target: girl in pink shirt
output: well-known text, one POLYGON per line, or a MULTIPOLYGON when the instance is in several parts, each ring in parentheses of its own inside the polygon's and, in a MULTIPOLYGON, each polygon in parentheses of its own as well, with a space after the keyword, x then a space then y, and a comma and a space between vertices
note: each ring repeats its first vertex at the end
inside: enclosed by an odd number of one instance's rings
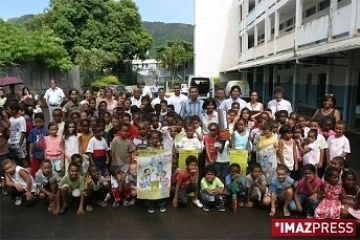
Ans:
POLYGON ((206 165, 210 164, 214 164, 216 161, 217 155, 217 151, 214 144, 218 142, 218 124, 214 123, 210 123, 208 127, 209 133, 209 135, 206 135, 204 139, 205 148, 206 152, 205 161, 206 159, 206 165))
POLYGON ((52 164, 53 169, 57 172, 61 172, 64 168, 64 144, 63 139, 61 135, 58 135, 58 126, 56 123, 52 122, 48 124, 48 127, 50 135, 43 138, 45 139, 44 144, 45 142, 44 151, 44 158, 50 160, 52 164))

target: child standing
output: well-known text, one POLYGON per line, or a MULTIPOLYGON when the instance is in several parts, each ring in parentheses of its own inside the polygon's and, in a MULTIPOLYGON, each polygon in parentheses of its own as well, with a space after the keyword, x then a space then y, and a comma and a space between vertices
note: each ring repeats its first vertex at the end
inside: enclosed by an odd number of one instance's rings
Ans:
POLYGON ((240 118, 237 122, 233 133, 231 137, 232 144, 230 145, 236 150, 248 150, 249 148, 249 133, 246 129, 246 125, 245 120, 240 118))
POLYGON ((206 155, 205 158, 205 165, 214 164, 215 164, 217 157, 217 151, 215 147, 215 145, 218 141, 218 134, 219 130, 218 128, 218 124, 214 123, 210 123, 208 126, 208 128, 209 134, 205 136, 204 140, 205 146, 206 155))
POLYGON ((63 135, 64 131, 65 122, 61 120, 63 119, 63 113, 61 109, 60 108, 58 109, 54 109, 52 113, 53 121, 54 122, 58 125, 58 135, 63 135))
POLYGON ((194 150, 202 150, 202 145, 198 137, 195 137, 195 130, 193 126, 191 125, 186 126, 185 132, 187 134, 181 138, 176 144, 177 149, 194 150))
POLYGON ((8 146, 10 151, 14 153, 21 163, 24 168, 25 168, 27 172, 31 172, 28 162, 26 160, 26 141, 25 137, 26 131, 26 122, 24 118, 20 114, 20 107, 18 103, 12 102, 8 104, 7 104, 6 108, 8 113, 10 117, 9 121, 10 123, 10 135, 8 141, 8 146))
POLYGON ((35 177, 35 181, 39 189, 40 194, 39 195, 40 199, 48 198, 50 202, 48 207, 48 211, 51 212, 55 211, 56 205, 56 199, 57 187, 58 183, 61 179, 59 175, 53 170, 52 171, 52 166, 50 160, 43 160, 41 163, 40 169, 36 172, 35 177))
POLYGON ((135 153, 135 148, 131 141, 128 138, 128 134, 130 129, 130 125, 125 123, 122 123, 119 128, 120 132, 120 136, 115 137, 111 144, 110 151, 111 149, 112 157, 112 165, 115 165, 120 167, 123 172, 127 172, 129 167, 129 164, 133 162, 133 158, 135 153))
MULTIPOLYGON (((6 112, 4 110, 1 114, 2 118, 0 116, 1 121, 0 122, 0 165, 1 167, 2 161, 3 161, 8 158, 9 152, 7 141, 10 134, 9 125, 9 124, 6 112)), ((3 195, 7 195, 5 184, 4 175, 3 169, 0 167, 0 171, 1 183, 2 193, 3 195)), ((1 89, 0 92, 1 94, 1 89)))
POLYGON ((15 205, 20 206, 24 199, 26 206, 31 206, 36 203, 36 199, 37 187, 35 182, 33 178, 26 169, 17 165, 10 159, 7 159, 2 162, 2 168, 5 173, 5 181, 7 188, 7 193, 13 198, 15 198, 15 205))
POLYGON ((307 137, 303 141, 303 145, 298 145, 299 150, 300 150, 303 155, 302 160, 303 165, 310 164, 311 164, 316 167, 318 163, 318 161, 316 157, 316 149, 317 147, 315 143, 318 134, 316 130, 310 130, 307 137))
POLYGON ((321 130, 319 130, 319 133, 323 135, 326 141, 330 136, 334 136, 336 134, 335 131, 332 130, 334 126, 333 121, 332 119, 327 117, 321 123, 321 130))
POLYGON ((152 130, 150 133, 150 146, 147 148, 150 150, 159 150, 163 149, 162 143, 161 140, 162 137, 160 132, 156 130, 152 130))
POLYGON ((147 148, 149 144, 148 139, 148 129, 143 121, 138 124, 138 128, 139 134, 134 138, 133 143, 135 145, 136 149, 145 149, 147 148))
POLYGON ((71 161, 71 155, 80 153, 79 134, 77 132, 76 124, 75 123, 71 121, 67 121, 65 125, 64 138, 64 142, 65 150, 64 148, 65 154, 64 152, 65 158, 65 168, 66 170, 71 161))
POLYGON ((293 190, 294 180, 290 177, 288 176, 287 172, 288 170, 286 166, 281 164, 277 166, 276 171, 277 176, 276 177, 272 179, 270 187, 271 199, 271 209, 270 216, 274 216, 276 212, 276 202, 279 201, 284 201, 283 210, 283 215, 288 218, 291 214, 289 211, 288 206, 290 202, 293 198, 293 190))
POLYGON ((56 196, 56 208, 53 212, 54 215, 60 214, 60 215, 65 213, 68 207, 69 199, 69 192, 74 197, 79 197, 80 199, 77 212, 78 215, 82 215, 85 213, 83 209, 85 194, 86 188, 85 181, 83 177, 79 175, 79 168, 75 163, 70 163, 66 175, 60 180, 58 190, 56 196), (62 199, 63 205, 60 209, 61 204, 60 202, 62 199))
POLYGON ((109 184, 103 176, 100 176, 99 172, 97 167, 93 165, 88 168, 88 174, 86 178, 87 191, 86 198, 86 211, 90 212, 94 209, 93 208, 92 204, 93 200, 97 200, 97 204, 101 206, 102 207, 106 207, 108 203, 104 201, 105 198, 109 191, 109 184))
POLYGON ((217 152, 217 156, 215 165, 216 171, 216 176, 220 178, 223 182, 224 181, 227 174, 228 174, 230 155, 230 147, 229 140, 224 140, 226 141, 222 141, 215 143, 215 148, 217 152))
POLYGON ((204 203, 203 207, 203 211, 208 212, 210 207, 210 204, 215 203, 217 207, 220 212, 225 212, 223 196, 224 194, 224 185, 219 178, 216 177, 216 171, 213 165, 209 165, 205 167, 204 172, 204 176, 201 181, 201 195, 204 203))
POLYGON ((331 166, 331 160, 336 157, 341 157, 345 159, 346 159, 347 155, 351 152, 350 148, 350 144, 348 139, 345 135, 344 137, 344 131, 345 133, 347 124, 343 121, 339 121, 336 123, 335 130, 335 135, 333 136, 329 136, 328 140, 327 138, 328 147, 327 162, 328 166, 331 166))
POLYGON ((341 207, 341 198, 345 198, 345 194, 344 190, 339 182, 340 171, 332 167, 331 167, 326 170, 327 182, 323 183, 320 189, 320 194, 319 192, 320 197, 324 197, 319 204, 315 211, 315 219, 324 219, 328 218, 335 219, 340 219, 341 207))
POLYGON ((119 117, 115 116, 113 116, 111 122, 112 123, 112 127, 109 131, 109 134, 110 142, 114 139, 117 134, 119 130, 120 121, 119 117))
POLYGON ((103 137, 102 138, 103 132, 101 126, 97 125, 94 126, 93 131, 94 136, 90 139, 87 149, 86 153, 89 154, 90 161, 91 165, 95 165, 100 172, 101 175, 104 176, 109 174, 109 171, 107 166, 109 163, 109 152, 110 150, 106 141, 103 137))
POLYGON ((36 172, 39 170, 41 161, 45 160, 44 159, 44 150, 41 145, 40 147, 39 144, 40 140, 44 137, 49 135, 49 133, 47 129, 44 125, 44 115, 41 113, 36 113, 35 116, 35 124, 36 128, 33 128, 30 133, 27 140, 30 145, 29 146, 29 155, 31 163, 31 176, 35 176, 36 172))
POLYGON ((123 205, 134 205, 137 193, 137 168, 136 164, 130 164, 129 169, 125 176, 125 191, 130 192, 130 198, 129 198, 123 201, 128 202, 123 205))
POLYGON ((247 199, 246 207, 251 208, 254 206, 254 201, 258 202, 260 206, 265 206, 263 207, 270 205, 271 201, 268 188, 266 186, 266 179, 264 175, 262 173, 262 169, 260 165, 261 164, 255 163, 250 167, 250 172, 246 177, 247 199))
POLYGON ((113 127, 112 122, 112 118, 111 113, 107 112, 105 112, 103 116, 103 118, 105 121, 105 132, 109 132, 112 127, 113 127))
POLYGON ((245 179, 240 174, 240 165, 236 163, 232 163, 230 167, 230 173, 226 176, 225 181, 225 185, 230 197, 231 197, 233 211, 236 212, 237 206, 238 204, 240 207, 244 207, 245 203, 246 186, 245 179))
POLYGON ((54 122, 50 122, 48 126, 49 131, 50 135, 44 137, 45 148, 44 149, 44 159, 47 159, 51 161, 53 169, 54 170, 59 173, 61 173, 58 175, 62 176, 61 172, 64 168, 64 146, 63 139, 61 135, 58 135, 58 125, 54 122))
POLYGON ((82 119, 81 124, 83 131, 79 138, 80 153, 82 156, 86 172, 89 165, 90 167, 90 160, 88 155, 86 153, 85 155, 90 140, 93 136, 92 132, 90 130, 90 121, 88 120, 83 120, 82 119))
POLYGON ((291 171, 295 170, 296 172, 298 169, 298 162, 296 154, 296 144, 292 137, 293 137, 293 135, 291 127, 287 125, 283 125, 280 129, 280 137, 281 135, 278 145, 278 155, 279 163, 284 165, 291 171))
POLYGON ((128 202, 124 201, 125 199, 131 197, 127 193, 124 188, 124 184, 125 176, 120 167, 116 166, 112 166, 110 169, 111 181, 111 192, 113 196, 114 200, 112 207, 112 208, 117 209, 120 205, 121 200, 124 198, 123 202, 124 206, 128 207, 128 202))

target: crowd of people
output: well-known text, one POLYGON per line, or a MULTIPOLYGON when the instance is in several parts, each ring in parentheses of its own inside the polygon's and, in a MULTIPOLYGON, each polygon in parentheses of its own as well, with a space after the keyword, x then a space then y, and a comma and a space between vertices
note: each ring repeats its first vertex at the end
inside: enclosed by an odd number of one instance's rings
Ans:
POLYGON ((252 92, 248 103, 240 98, 241 90, 239 86, 232 86, 228 99, 224 89, 218 89, 216 98, 200 99, 198 89, 190 86, 189 97, 182 94, 180 84, 173 84, 173 95, 166 97, 164 88, 158 87, 156 98, 143 82, 132 93, 126 92, 116 94, 109 88, 100 89, 96 97, 90 89, 83 92, 84 99, 80 101, 78 89, 71 89, 66 99, 62 89, 56 86, 56 82, 52 79, 44 97, 50 116, 50 123, 46 126, 40 100, 35 101, 28 88, 23 89, 22 96, 18 96, 12 87, 11 93, 5 95, 4 90, 0 90, 0 105, 3 109, 0 124, 0 153, 2 185, 2 193, 12 197, 16 206, 24 204, 31 206, 40 199, 45 199, 49 202, 48 211, 54 214, 65 214, 71 197, 79 198, 77 213, 92 212, 95 203, 105 208, 111 199, 113 209, 122 205, 128 207, 141 203, 136 197, 137 187, 137 172, 136 157, 142 149, 173 151, 171 199, 145 200, 149 213, 154 213, 156 206, 165 213, 167 202, 171 202, 173 207, 187 203, 191 197, 193 204, 207 212, 214 206, 220 211, 225 211, 226 206, 234 210, 240 207, 252 208, 256 205, 269 210, 270 216, 274 216, 279 208, 285 217, 298 213, 310 218, 333 219, 354 217, 359 219, 359 208, 360 188, 356 184, 356 175, 348 170, 349 164, 350 144, 344 133, 347 128, 346 122, 342 121, 339 111, 335 109, 336 101, 330 94, 324 97, 323 106, 309 119, 293 111, 291 103, 283 98, 284 90, 280 87, 274 88, 274 99, 265 106, 261 103, 257 92, 252 92), (248 153, 247 175, 241 175, 241 166, 235 163, 230 164, 229 150, 244 151, 248 153), (219 118, 217 109, 226 110, 230 139, 219 138, 219 118), (188 156, 185 161, 186 167, 180 170, 178 164, 179 150, 198 150, 198 156, 188 156))

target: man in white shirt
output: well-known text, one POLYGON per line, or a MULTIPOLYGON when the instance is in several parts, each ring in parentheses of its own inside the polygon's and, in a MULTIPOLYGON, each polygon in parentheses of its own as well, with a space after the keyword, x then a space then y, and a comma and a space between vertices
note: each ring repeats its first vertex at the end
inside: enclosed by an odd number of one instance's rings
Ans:
POLYGON ((239 103, 240 107, 239 111, 246 107, 247 103, 247 102, 240 98, 241 92, 241 88, 237 85, 235 85, 231 87, 230 94, 230 98, 223 101, 221 105, 218 107, 221 109, 223 109, 227 111, 230 109, 231 109, 233 103, 235 102, 239 103))
POLYGON ((270 101, 268 104, 268 108, 272 110, 272 113, 275 117, 275 113, 281 110, 285 110, 290 114, 293 110, 292 111, 292 106, 290 102, 284 99, 283 100, 284 93, 284 89, 281 87, 276 87, 274 90, 275 99, 270 101))
POLYGON ((141 90, 139 88, 135 88, 133 91, 133 97, 131 97, 132 105, 133 107, 134 105, 137 106, 139 109, 141 105, 141 90))
POLYGON ((56 81, 52 79, 49 84, 50 86, 50 87, 46 92, 44 96, 44 100, 45 99, 49 110, 50 122, 53 120, 52 115, 53 110, 57 108, 60 108, 63 101, 65 97, 64 93, 62 89, 56 86, 56 81))
POLYGON ((140 86, 142 93, 142 97, 146 96, 146 95, 150 97, 151 100, 152 97, 152 91, 150 87, 148 85, 147 87, 144 81, 142 81, 140 82, 140 86))
POLYGON ((163 88, 159 88, 157 93, 158 95, 158 97, 152 100, 151 104, 154 109, 156 104, 160 104, 160 101, 165 100, 168 102, 169 105, 169 101, 168 98, 165 97, 165 89, 163 88))
POLYGON ((181 89, 181 85, 179 83, 175 83, 173 86, 174 95, 172 95, 169 99, 168 105, 170 105, 170 104, 174 106, 175 112, 179 114, 181 110, 182 103, 188 100, 188 97, 183 94, 180 93, 181 89))

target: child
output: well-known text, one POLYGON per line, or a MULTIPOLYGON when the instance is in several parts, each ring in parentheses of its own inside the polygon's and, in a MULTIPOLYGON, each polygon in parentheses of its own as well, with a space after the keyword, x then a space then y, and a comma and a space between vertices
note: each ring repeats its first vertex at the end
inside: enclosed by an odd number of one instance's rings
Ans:
POLYGON ((79 134, 77 133, 77 129, 75 123, 72 121, 67 121, 65 125, 64 138, 64 144, 65 150, 64 148, 65 154, 64 152, 65 158, 65 168, 66 170, 71 160, 71 156, 74 154, 80 153, 79 134))
MULTIPOLYGON (((82 119, 81 124, 83 131, 81 135, 79 137, 80 154, 81 154, 83 158, 83 162, 84 162, 86 166, 90 166, 90 160, 88 155, 86 154, 85 154, 89 143, 91 138, 93 137, 93 133, 90 130, 90 124, 89 120, 83 120, 82 119)), ((88 168, 86 167, 86 169, 88 168)))
POLYGON ((109 134, 110 142, 114 139, 117 134, 119 130, 120 121, 119 117, 115 116, 113 116, 111 122, 112 127, 109 131, 109 134))
POLYGON ((174 193, 173 206, 177 207, 179 202, 183 204, 187 204, 188 200, 188 194, 193 192, 194 194, 193 202, 198 208, 202 208, 203 206, 198 198, 199 192, 199 187, 197 182, 199 176, 198 161, 196 156, 190 156, 186 157, 185 163, 187 168, 178 170, 176 177, 175 194, 174 193))
POLYGON ((310 130, 316 130, 318 133, 316 139, 314 143, 316 147, 315 152, 316 155, 317 169, 321 169, 325 164, 327 162, 324 162, 325 158, 325 152, 328 147, 326 140, 322 134, 322 132, 320 129, 320 124, 318 120, 316 119, 312 119, 309 126, 310 130))
POLYGON ((277 121, 279 125, 279 129, 280 128, 286 124, 287 124, 288 114, 289 113, 285 110, 281 110, 275 113, 276 122, 277 121))
POLYGON ((156 130, 152 130, 150 133, 150 146, 147 148, 150 150, 156 150, 163 149, 162 143, 161 140, 162 137, 160 132, 156 130))
POLYGON ((76 164, 79 168, 79 174, 80 176, 84 176, 85 172, 86 174, 89 166, 85 163, 84 163, 82 156, 79 154, 73 154, 71 157, 71 163, 72 163, 76 164))
POLYGON ((289 211, 288 206, 290 202, 293 198, 293 190, 294 180, 290 177, 289 177, 287 173, 288 171, 287 167, 285 165, 279 164, 276 169, 276 173, 277 175, 276 177, 272 179, 270 187, 271 199, 271 209, 270 216, 274 216, 276 212, 276 201, 284 201, 283 210, 283 215, 288 218, 291 214, 289 211))
POLYGON ((88 113, 83 110, 82 111, 80 114, 80 121, 83 120, 89 119, 88 118, 88 113))
POLYGON ((135 200, 137 193, 137 168, 136 164, 130 164, 129 169, 125 176, 125 191, 130 192, 130 196, 128 199, 124 199, 124 205, 126 206, 135 204, 135 200))
POLYGON ((327 117, 327 118, 324 119, 321 124, 321 130, 319 130, 319 134, 320 132, 324 137, 326 141, 330 136, 335 136, 336 132, 332 130, 334 126, 333 121, 332 119, 327 117))
POLYGON ((42 138, 49 135, 49 133, 47 129, 44 125, 44 115, 41 113, 36 113, 35 116, 35 124, 36 128, 33 128, 30 133, 28 137, 27 141, 30 145, 29 146, 29 155, 31 163, 31 175, 35 177, 35 173, 39 170, 41 161, 44 160, 44 150, 39 144, 42 138))
POLYGON ((315 142, 317 138, 318 134, 316 130, 313 129, 308 132, 308 137, 303 140, 303 144, 302 145, 298 145, 298 149, 301 151, 302 155, 303 155, 302 160, 303 165, 310 164, 314 165, 316 167, 318 163, 317 161, 316 154, 316 150, 317 146, 316 146, 315 142))
POLYGON ((13 198, 15 198, 15 206, 20 206, 24 200, 26 206, 31 206, 36 203, 36 199, 37 187, 35 182, 33 178, 26 169, 17 165, 11 159, 7 159, 2 162, 2 168, 5 174, 5 181, 7 189, 7 193, 13 198))
POLYGON ((360 222, 359 220, 360 218, 359 202, 360 198, 360 186, 356 186, 356 176, 353 172, 349 171, 347 171, 342 174, 341 179, 342 177, 342 185, 346 195, 346 198, 342 200, 342 204, 341 217, 344 218, 348 218, 352 216, 353 217, 357 219, 357 223, 359 226, 360 222))
POLYGON ((102 136, 103 134, 102 129, 99 125, 95 125, 94 129, 93 127, 93 132, 94 136, 90 139, 86 152, 89 156, 91 165, 95 165, 98 169, 100 172, 101 176, 105 176, 109 174, 109 171, 107 166, 109 163, 109 152, 110 150, 106 141, 102 136))
POLYGON ((215 147, 215 145, 218 141, 218 134, 219 130, 218 128, 218 124, 214 123, 210 123, 208 126, 208 128, 209 134, 205 136, 204 141, 206 154, 205 159, 205 165, 214 164, 215 164, 217 157, 217 151, 215 147))
POLYGON ((54 122, 50 122, 48 126, 49 131, 50 135, 44 137, 44 144, 45 142, 44 150, 44 158, 50 160, 52 164, 53 170, 61 174, 58 175, 62 176, 61 172, 64 168, 64 144, 63 139, 61 135, 58 135, 58 125, 54 122))
MULTIPOLYGON (((344 164, 345 160, 341 157, 334 157, 336 158, 332 159, 331 164, 330 166, 336 169, 340 172, 339 182, 341 185, 342 181, 341 183, 341 177, 344 171, 346 171, 346 169, 344 169, 344 164)), ((326 175, 324 180, 328 181, 327 180, 326 175)))
MULTIPOLYGON (((113 203, 112 208, 117 209, 120 205, 120 203, 123 198, 125 199, 131 197, 128 195, 126 195, 126 191, 124 189, 124 180, 125 176, 120 167, 116 166, 112 166, 110 169, 111 181, 111 191, 114 198, 114 202, 113 203)), ((124 206, 128 207, 128 203, 127 201, 123 201, 124 206)))
POLYGON ((269 195, 269 191, 267 187, 266 186, 266 179, 262 172, 261 164, 255 163, 250 167, 250 172, 246 177, 247 198, 246 207, 251 208, 254 206, 254 201, 258 201, 259 205, 265 207, 270 205, 271 203, 271 198, 269 195))
POLYGON ((172 168, 171 185, 171 193, 175 193, 177 178, 177 176, 180 170, 178 166, 178 159, 176 155, 174 154, 173 153, 172 168))
POLYGON ((244 108, 241 110, 240 117, 240 118, 244 120, 246 124, 246 130, 250 132, 253 127, 254 127, 254 123, 251 119, 251 113, 249 109, 248 108, 244 108))
POLYGON ((293 212, 297 211, 301 213, 304 213, 307 218, 312 218, 314 214, 316 208, 319 203, 318 198, 318 193, 317 195, 319 189, 322 184, 322 180, 316 176, 316 169, 314 165, 310 164, 305 164, 302 169, 303 174, 303 178, 299 181, 294 191, 294 198, 289 204, 289 209, 293 212))
POLYGON ((236 124, 234 131, 231 137, 231 147, 232 147, 236 150, 248 150, 249 148, 249 133, 246 129, 246 124, 244 119, 239 119, 236 124))
POLYGON ((48 212, 52 212, 55 210, 56 206, 56 199, 57 187, 58 183, 61 179, 61 178, 53 169, 52 171, 52 166, 50 160, 43 160, 41 163, 40 169, 36 172, 35 177, 35 181, 38 187, 40 193, 39 196, 41 199, 48 198, 50 202, 48 208, 48 212))
POLYGON ((225 211, 223 198, 224 192, 224 185, 219 178, 216 177, 216 171, 213 165, 209 165, 205 167, 204 172, 204 176, 201 181, 201 196, 203 200, 204 204, 203 207, 203 211, 208 212, 210 207, 210 204, 215 203, 217 207, 220 212, 224 212, 225 211))
POLYGON ((174 144, 177 133, 177 127, 173 126, 165 126, 161 128, 161 131, 163 139, 163 147, 165 150, 169 150, 174 151, 174 144))
POLYGON ((228 192, 232 200, 232 207, 234 212, 236 212, 237 206, 238 204, 240 207, 244 207, 245 203, 246 185, 245 180, 240 174, 240 165, 236 163, 234 163, 230 165, 230 173, 226 176, 225 181, 225 185, 228 192))
POLYGON ((234 110, 233 109, 229 109, 227 112, 228 120, 228 126, 230 135, 232 135, 234 130, 234 120, 236 116, 236 114, 234 110))
POLYGON ((128 138, 128 134, 130 129, 130 125, 126 123, 122 123, 119 128, 120 132, 120 135, 114 138, 114 140, 112 141, 110 149, 112 154, 112 164, 115 165, 119 166, 123 172, 127 172, 129 167, 129 164, 133 162, 133 158, 135 154, 136 154, 134 145, 132 143, 128 138))
POLYGON ((61 215, 65 213, 68 207, 69 197, 68 199, 69 192, 74 197, 80 197, 77 213, 78 215, 82 215, 85 213, 83 209, 86 187, 85 182, 83 176, 79 176, 79 167, 74 163, 70 163, 68 168, 67 173, 60 181, 58 186, 58 190, 56 196, 56 208, 53 212, 54 215, 60 214, 61 215), (63 205, 62 208, 60 202, 62 198, 63 205))
POLYGON ((112 117, 110 113, 109 112, 105 112, 103 115, 103 119, 105 120, 105 132, 109 132, 109 130, 113 127, 112 124, 112 117))
POLYGON ((10 124, 10 135, 8 141, 8 146, 10 151, 14 153, 21 163, 24 168, 25 168, 27 172, 31 172, 28 162, 26 160, 26 141, 25 137, 26 131, 26 122, 24 118, 20 114, 20 108, 19 104, 14 102, 10 102, 10 103, 6 105, 6 107, 7 111, 10 116, 9 122, 10 124))
MULTIPOLYGON (((9 124, 6 112, 4 110, 1 114, 0 119, 1 119, 0 124, 0 165, 1 167, 2 161, 3 161, 8 158, 9 152, 7 141, 10 134, 9 125, 9 124)), ((3 169, 0 167, 0 171, 1 183, 2 193, 3 195, 7 195, 5 184, 4 175, 3 169)), ((0 89, 0 93, 2 92, 0 89)))
POLYGON ((341 207, 341 199, 345 198, 345 194, 344 190, 339 182, 339 178, 340 172, 337 168, 330 167, 326 170, 327 182, 323 183, 320 189, 319 196, 323 198, 317 207, 315 211, 315 219, 324 219, 328 218, 335 219, 340 219, 341 207))
POLYGON ((303 130, 297 125, 295 125, 292 129, 293 134, 293 138, 296 144, 296 155, 299 163, 302 162, 302 157, 303 155, 299 147, 298 147, 299 145, 302 146, 303 140, 303 130))
POLYGON ((167 101, 165 100, 161 100, 160 103, 161 109, 159 117, 159 120, 162 121, 164 120, 165 115, 167 115, 168 106, 167 105, 167 101))
POLYGON ((334 136, 330 136, 327 140, 328 145, 327 162, 328 166, 331 166, 331 160, 336 157, 341 157, 345 159, 346 159, 348 153, 349 155, 351 151, 350 148, 350 144, 348 139, 345 135, 344 137, 344 131, 345 133, 347 124, 343 121, 339 121, 336 123, 335 130, 335 134, 334 136))
POLYGON ((156 130, 160 131, 160 130, 162 126, 160 121, 159 123, 159 116, 154 114, 151 117, 151 128, 152 130, 156 130))
POLYGON ((296 154, 296 144, 294 140, 292 138, 292 129, 287 125, 283 125, 280 129, 280 135, 281 135, 280 139, 278 143, 278 158, 280 163, 284 165, 291 171, 295 170, 296 172, 298 168, 298 162, 296 154))
POLYGON ((93 165, 88 168, 88 174, 86 178, 87 191, 86 198, 86 211, 90 212, 94 209, 93 208, 92 204, 93 200, 97 200, 97 204, 101 206, 101 207, 105 207, 107 206, 107 202, 103 201, 109 191, 109 184, 104 177, 99 175, 99 172, 97 167, 93 165))
POLYGON ((63 135, 64 131, 65 122, 63 120, 62 122, 63 114, 63 113, 61 109, 60 108, 58 109, 54 109, 52 113, 53 121, 54 122, 58 125, 58 135, 63 135))
POLYGON ((148 139, 148 130, 144 122, 140 122, 138 125, 138 128, 139 134, 134 138, 133 143, 135 145, 136 149, 145 149, 147 148, 149 144, 148 139))
POLYGON ((195 132, 195 133, 197 137, 200 141, 201 143, 203 140, 203 133, 201 125, 201 120, 199 116, 195 115, 196 116, 192 116, 191 121, 192 124, 194 128, 195 132))
POLYGON ((310 128, 306 126, 306 118, 303 116, 298 116, 297 121, 298 125, 300 126, 303 131, 303 135, 306 139, 308 133, 310 129, 310 128))
POLYGON ((224 181, 227 174, 228 174, 230 155, 230 144, 228 140, 223 141, 217 142, 215 144, 215 148, 217 152, 216 162, 214 166, 215 166, 216 170, 216 176, 222 180, 223 181, 224 181))
POLYGON ((198 137, 194 137, 195 133, 195 130, 193 126, 191 125, 187 125, 185 130, 186 136, 183 136, 176 144, 177 149, 194 150, 202 150, 202 145, 198 137))

